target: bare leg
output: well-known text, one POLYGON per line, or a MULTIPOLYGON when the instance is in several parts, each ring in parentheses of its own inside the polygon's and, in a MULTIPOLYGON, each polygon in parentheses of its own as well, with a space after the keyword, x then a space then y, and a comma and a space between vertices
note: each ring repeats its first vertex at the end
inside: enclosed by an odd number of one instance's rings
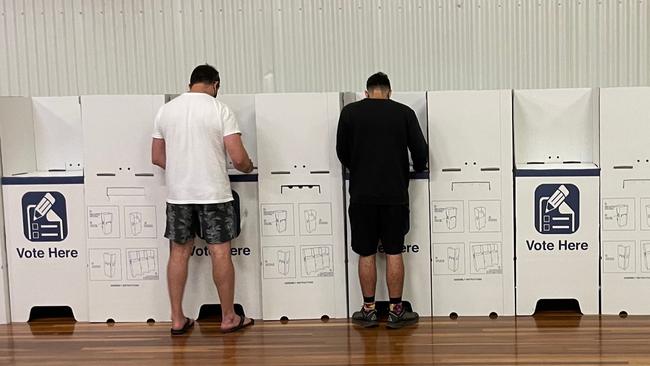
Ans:
POLYGON ((193 239, 184 244, 180 244, 176 242, 170 241, 170 254, 167 269, 168 290, 171 304, 172 328, 178 329, 182 328, 185 323, 185 317, 182 306, 183 295, 188 273, 188 263, 193 247, 193 239))
MULTIPOLYGON (((212 262, 213 279, 217 289, 221 305, 222 314, 221 330, 229 329, 239 324, 240 318, 234 311, 234 287, 235 275, 234 268, 231 257, 231 242, 227 242, 220 244, 209 245, 212 262)), ((246 323, 250 323, 249 319, 246 323)))
POLYGON ((370 297, 375 296, 377 278, 376 267, 376 255, 372 255, 368 256, 359 256, 359 264, 358 271, 362 293, 364 297, 370 297))
POLYGON ((386 254, 386 265, 387 269, 386 274, 387 285, 389 294, 389 297, 394 298, 402 297, 403 288, 404 280, 404 266, 402 256, 402 254, 392 255, 386 254))

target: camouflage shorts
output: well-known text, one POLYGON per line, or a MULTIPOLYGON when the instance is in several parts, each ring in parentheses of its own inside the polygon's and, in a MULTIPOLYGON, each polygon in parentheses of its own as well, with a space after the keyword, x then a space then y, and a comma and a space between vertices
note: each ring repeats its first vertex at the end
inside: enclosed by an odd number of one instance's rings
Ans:
POLYGON ((166 213, 167 215, 167 221, 165 233, 165 237, 177 243, 185 243, 193 239, 198 236, 209 244, 215 244, 227 242, 233 239, 237 236, 238 218, 235 212, 235 206, 233 201, 228 202, 211 204, 175 204, 167 203, 166 213))

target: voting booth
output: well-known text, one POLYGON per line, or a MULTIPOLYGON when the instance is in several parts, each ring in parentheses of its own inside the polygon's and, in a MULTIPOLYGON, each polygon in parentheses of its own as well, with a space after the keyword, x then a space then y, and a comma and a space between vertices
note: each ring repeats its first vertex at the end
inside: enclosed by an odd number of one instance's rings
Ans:
MULTIPOLYGON (((235 303, 242 306, 246 316, 258 319, 262 317, 260 250, 259 238, 258 191, 257 174, 256 170, 248 174, 244 174, 235 170, 229 158, 229 172, 232 190, 239 196, 240 209, 241 231, 239 236, 232 241, 231 248, 232 259, 235 270, 235 303)), ((184 299, 184 308, 186 315, 197 319, 201 306, 211 304, 219 304, 220 302, 212 276, 212 265, 207 243, 196 237, 194 248, 189 265, 189 270, 184 299)), ((255 95, 220 95, 217 99, 226 104, 234 113, 240 128, 243 143, 255 167, 257 168, 255 112, 255 95)))
POLYGON ((598 91, 594 89, 550 89, 546 90, 514 90, 514 128, 516 206, 516 298, 518 315, 529 315, 534 313, 538 301, 542 299, 577 299, 583 314, 599 314, 599 138, 598 91))
POLYGON ((255 105, 259 167, 259 213, 262 255, 262 298, 264 319, 312 319, 324 316, 343 318, 347 316, 345 251, 343 197, 341 166, 336 156, 335 147, 336 130, 341 106, 341 95, 337 93, 306 93, 302 94, 256 94, 255 105))
MULTIPOLYGON (((8 289, 7 260, 5 243, 4 218, 4 214, 3 210, 0 210, 0 324, 8 324, 10 321, 10 309, 8 289)), ((1 196, 0 195, 0 207, 3 203, 1 196)))
POLYGON ((650 304, 648 300, 648 286, 650 278, 650 146, 647 140, 650 130, 650 87, 641 88, 600 88, 600 106, 601 216, 601 308, 602 314, 618 314, 623 312, 635 315, 650 315, 650 304))
POLYGON ((510 90, 427 92, 428 105, 430 166, 431 270, 433 285, 433 316, 462 315, 514 315, 513 216, 511 94, 510 90))
MULTIPOLYGON (((413 309, 421 316, 431 316, 430 240, 429 223, 429 179, 428 172, 412 173, 409 188, 410 229, 406 237, 403 252, 403 258, 405 269, 403 300, 410 302, 413 309)), ((351 249, 351 237, 348 217, 346 224, 348 228, 347 240, 349 305, 350 313, 359 310, 363 304, 363 300, 358 273, 359 256, 351 249)), ((421 129, 426 140, 427 134, 427 108, 425 92, 392 92, 391 99, 406 105, 415 111, 421 129)), ((376 257, 377 273, 377 284, 375 296, 376 301, 388 301, 389 297, 386 285, 386 269, 385 256, 380 249, 376 257)), ((346 93, 343 98, 346 104, 363 99, 363 93, 346 93)), ((349 193, 346 186, 346 211, 349 206, 349 193)))
POLYGON ((84 224, 87 233, 88 251, 88 277, 90 321, 101 322, 109 320, 131 322, 141 322, 151 319, 158 321, 170 321, 170 312, 166 280, 166 266, 169 253, 169 243, 164 237, 166 204, 163 170, 151 164, 151 147, 154 117, 164 102, 164 95, 141 95, 135 96, 115 95, 111 96, 81 96, 85 166, 85 197, 84 224))
POLYGON ((32 307, 43 306, 69 306, 78 321, 88 321, 88 303, 86 255, 86 244, 83 220, 84 205, 81 115, 78 97, 48 97, 44 98, 2 98, 0 109, 2 129, 0 136, 2 146, 3 176, 2 181, 7 261, 9 270, 9 288, 12 321, 23 322, 28 321, 32 307))

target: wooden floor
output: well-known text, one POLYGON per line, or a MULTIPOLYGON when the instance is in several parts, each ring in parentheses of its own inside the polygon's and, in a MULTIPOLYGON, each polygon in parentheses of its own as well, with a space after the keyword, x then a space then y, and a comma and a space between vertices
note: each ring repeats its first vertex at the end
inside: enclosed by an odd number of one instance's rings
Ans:
POLYGON ((169 337, 169 324, 102 324, 74 323, 63 320, 46 320, 23 324, 0 326, 0 364, 15 365, 300 365, 587 365, 650 365, 650 317, 585 316, 581 317, 564 313, 553 313, 535 317, 500 317, 496 319, 471 317, 449 318, 425 318, 416 326, 400 330, 388 330, 384 328, 360 329, 346 321, 334 320, 324 323, 319 321, 263 322, 243 332, 221 335, 216 321, 200 321, 190 335, 173 338, 169 337))

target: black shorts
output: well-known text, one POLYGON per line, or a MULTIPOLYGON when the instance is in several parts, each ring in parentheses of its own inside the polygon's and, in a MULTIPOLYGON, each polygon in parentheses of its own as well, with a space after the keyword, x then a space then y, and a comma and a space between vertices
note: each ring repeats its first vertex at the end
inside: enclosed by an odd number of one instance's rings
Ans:
POLYGON ((361 256, 368 256, 376 254, 380 242, 386 254, 394 255, 402 253, 405 235, 408 233, 410 225, 409 216, 409 209, 408 205, 383 205, 361 204, 351 204, 348 211, 349 215, 351 230, 351 244, 353 251, 361 256))
POLYGON ((175 204, 167 203, 166 214, 167 212, 167 221, 165 233, 165 237, 179 244, 183 244, 193 239, 198 236, 209 244, 217 244, 230 241, 238 235, 239 218, 237 214, 234 201, 224 202, 226 203, 204 204, 175 204))

